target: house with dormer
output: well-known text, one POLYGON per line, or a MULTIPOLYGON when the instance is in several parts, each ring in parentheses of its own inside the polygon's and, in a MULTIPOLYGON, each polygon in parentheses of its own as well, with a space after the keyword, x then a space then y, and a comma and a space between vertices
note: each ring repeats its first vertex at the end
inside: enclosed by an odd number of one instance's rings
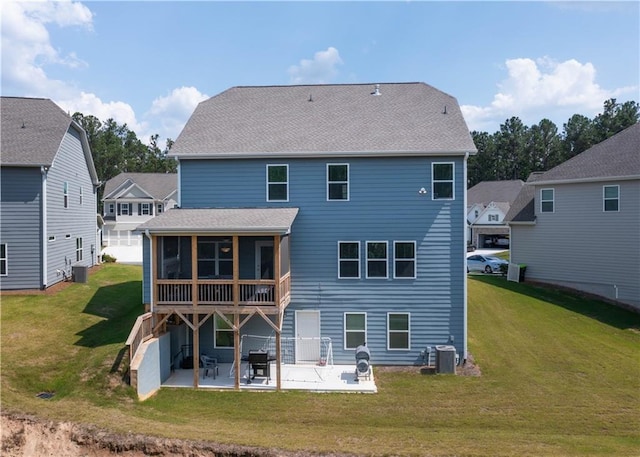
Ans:
MULTIPOLYGON (((468 156, 477 152, 456 98, 424 83, 359 84, 233 87, 199 104, 169 153, 178 160, 178 206, 138 226, 137 231, 143 234, 144 256, 143 296, 152 320, 153 337, 147 341, 149 358, 135 357, 138 382, 158 386, 171 376, 172 356, 185 346, 192 352, 194 372, 198 373, 201 353, 237 367, 244 361, 243 337, 253 335, 274 336, 274 383, 279 389, 281 363, 326 363, 323 342, 329 340, 334 363, 354 364, 354 351, 365 344, 375 364, 393 365, 423 365, 428 349, 442 344, 454 348, 461 363, 467 355, 466 270, 466 172, 468 156)), ((239 388, 242 374, 235 370, 235 387, 239 388)), ((203 381, 194 373, 193 386, 203 381)))
POLYGON ((134 173, 124 172, 110 179, 105 183, 104 194, 102 200, 104 225, 102 242, 105 253, 113 255, 117 259, 138 260, 141 264, 142 258, 142 239, 140 234, 133 233, 134 229, 140 224, 174 207, 177 203, 177 173, 134 173))
POLYGON ((509 228, 504 219, 511 205, 520 192, 524 183, 520 180, 507 180, 503 181, 483 181, 467 190, 467 211, 468 237, 469 243, 479 248, 509 248, 509 228))
POLYGON ((2 290, 33 289, 45 289, 62 281, 75 278, 86 282, 89 268, 98 263, 100 253, 97 208, 97 190, 100 185, 93 161, 86 133, 81 126, 51 100, 42 98, 1 97, 0 104, 2 133, 0 139, 0 284, 2 290))

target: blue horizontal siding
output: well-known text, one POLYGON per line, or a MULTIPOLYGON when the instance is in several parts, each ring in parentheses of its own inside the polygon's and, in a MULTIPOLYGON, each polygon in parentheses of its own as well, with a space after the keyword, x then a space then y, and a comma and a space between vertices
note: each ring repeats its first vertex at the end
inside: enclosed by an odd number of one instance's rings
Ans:
POLYGON ((292 301, 285 313, 283 327, 286 337, 295 335, 295 311, 312 309, 321 311, 321 334, 333 339, 334 358, 338 362, 353 363, 353 350, 344 350, 344 312, 366 312, 368 324, 367 343, 377 364, 420 363, 420 353, 428 346, 453 342, 459 353, 464 349, 465 224, 463 160, 446 158, 360 158, 344 160, 253 160, 181 161, 181 204, 183 208, 246 207, 296 207, 300 209, 291 231, 292 301), (404 351, 387 351, 387 312, 411 313, 411 349, 404 351), (435 162, 455 162, 455 200, 431 200, 431 164, 435 162), (415 241, 417 245, 417 279, 393 279, 393 241, 415 241), (326 167, 327 163, 349 163, 350 201, 326 201, 326 167), (361 279, 338 279, 337 241, 359 241, 361 250, 361 279), (365 241, 388 241, 389 279, 366 279, 365 241), (289 165, 289 202, 267 202, 265 170, 268 163, 289 165), (428 190, 426 195, 417 192, 423 187, 428 190))

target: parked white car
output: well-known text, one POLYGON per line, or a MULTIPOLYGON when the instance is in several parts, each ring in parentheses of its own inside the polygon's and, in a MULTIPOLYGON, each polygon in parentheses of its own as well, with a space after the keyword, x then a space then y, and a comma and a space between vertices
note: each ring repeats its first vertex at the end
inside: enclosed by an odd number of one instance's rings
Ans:
POLYGON ((500 265, 508 265, 507 261, 501 258, 494 256, 476 254, 467 257, 467 272, 473 271, 477 271, 486 273, 490 274, 500 272, 500 265))

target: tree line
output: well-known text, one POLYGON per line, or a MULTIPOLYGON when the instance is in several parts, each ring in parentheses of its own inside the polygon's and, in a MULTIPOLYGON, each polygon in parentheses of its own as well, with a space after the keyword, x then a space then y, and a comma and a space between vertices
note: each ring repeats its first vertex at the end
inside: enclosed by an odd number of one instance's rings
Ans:
POLYGON ((538 171, 546 171, 558 165, 636 123, 640 120, 640 105, 633 100, 620 104, 614 98, 604 102, 603 112, 591 119, 579 114, 574 114, 563 126, 563 131, 559 132, 557 127, 551 120, 543 119, 538 124, 528 127, 517 117, 510 118, 493 134, 475 131, 470 133, 479 152, 468 159, 468 188, 482 181, 514 180, 519 179, 526 181, 530 173, 538 171))
MULTIPOLYGON (((519 179, 525 181, 531 172, 548 170, 628 127, 640 121, 640 105, 633 100, 620 104, 614 98, 604 102, 603 112, 592 119, 575 113, 564 125, 561 133, 552 121, 544 119, 529 128, 516 116, 505 121, 495 133, 472 131, 471 135, 479 152, 468 159, 468 187, 483 181, 510 180, 519 179)), ((149 145, 142 142, 126 124, 120 125, 112 119, 103 122, 94 116, 77 112, 72 116, 86 131, 94 162, 99 179, 104 182, 123 172, 153 172, 168 173, 177 171, 177 162, 167 156, 173 144, 173 139, 167 139, 163 149, 158 144, 159 134, 152 135, 149 145)), ((98 201, 101 209, 102 187, 98 191, 98 201)))

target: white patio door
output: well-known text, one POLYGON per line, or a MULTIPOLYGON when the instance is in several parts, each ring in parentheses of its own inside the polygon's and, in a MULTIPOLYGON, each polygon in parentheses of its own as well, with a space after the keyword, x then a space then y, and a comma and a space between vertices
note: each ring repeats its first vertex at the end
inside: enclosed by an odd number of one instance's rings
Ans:
POLYGON ((321 355, 320 346, 320 311, 296 311, 295 317, 296 333, 296 363, 318 363, 321 355))

